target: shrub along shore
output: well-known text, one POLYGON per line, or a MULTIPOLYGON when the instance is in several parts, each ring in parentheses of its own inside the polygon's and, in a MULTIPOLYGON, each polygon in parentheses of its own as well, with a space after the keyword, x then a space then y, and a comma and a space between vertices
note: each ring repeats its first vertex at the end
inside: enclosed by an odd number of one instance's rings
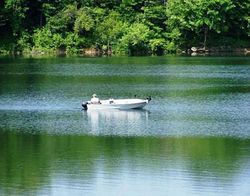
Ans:
POLYGON ((250 5, 248 0, 165 0, 89 0, 80 1, 70 0, 51 1, 49 0, 42 1, 22 0, 6 0, 0 2, 0 53, 5 54, 27 54, 38 55, 49 54, 56 55, 60 54, 111 55, 147 55, 151 54, 160 55, 168 53, 203 53, 230 52, 249 53, 250 43, 250 19, 249 15, 250 5))

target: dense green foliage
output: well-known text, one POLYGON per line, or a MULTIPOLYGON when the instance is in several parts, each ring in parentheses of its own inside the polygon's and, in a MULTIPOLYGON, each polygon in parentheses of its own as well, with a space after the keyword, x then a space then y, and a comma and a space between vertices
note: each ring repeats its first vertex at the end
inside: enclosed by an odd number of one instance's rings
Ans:
POLYGON ((249 0, 156 0, 84 0, 79 1, 71 0, 38 0, 34 1, 30 0, 6 0, 0 2, 0 51, 42 51, 49 52, 57 50, 62 50, 68 53, 75 53, 88 48, 97 50, 103 53, 130 54, 148 53, 159 54, 166 52, 174 52, 179 49, 187 49, 193 46, 203 47, 220 46, 243 47, 249 47, 250 25, 250 4, 249 0))

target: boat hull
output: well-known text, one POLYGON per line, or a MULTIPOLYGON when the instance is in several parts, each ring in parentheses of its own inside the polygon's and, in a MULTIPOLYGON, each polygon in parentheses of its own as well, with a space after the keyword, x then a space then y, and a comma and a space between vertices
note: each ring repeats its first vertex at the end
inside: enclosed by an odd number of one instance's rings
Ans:
POLYGON ((140 109, 144 107, 148 102, 148 100, 134 99, 123 99, 125 100, 119 99, 121 100, 113 100, 111 103, 110 100, 101 100, 99 104, 95 104, 89 103, 87 105, 87 109, 119 109, 123 110, 130 109, 140 109))

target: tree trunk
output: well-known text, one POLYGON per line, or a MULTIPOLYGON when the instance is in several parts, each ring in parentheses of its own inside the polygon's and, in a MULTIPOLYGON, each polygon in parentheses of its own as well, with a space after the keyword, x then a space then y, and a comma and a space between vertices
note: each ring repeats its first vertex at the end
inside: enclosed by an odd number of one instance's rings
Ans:
POLYGON ((41 9, 40 16, 40 27, 42 27, 43 23, 43 19, 42 16, 43 18, 42 13, 43 9, 41 9))
POLYGON ((206 50, 206 44, 207 40, 208 28, 206 25, 204 28, 204 43, 203 41, 204 50, 206 50))
POLYGON ((108 39, 107 48, 107 55, 109 55, 109 53, 110 41, 108 39))

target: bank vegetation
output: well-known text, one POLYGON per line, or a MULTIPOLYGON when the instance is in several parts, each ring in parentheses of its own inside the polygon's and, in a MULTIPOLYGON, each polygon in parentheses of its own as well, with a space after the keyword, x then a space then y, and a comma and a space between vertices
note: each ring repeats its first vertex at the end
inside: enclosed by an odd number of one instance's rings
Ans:
POLYGON ((0 2, 0 53, 35 54, 53 54, 57 53, 76 54, 104 54, 109 55, 114 54, 121 55, 154 54, 159 55, 167 53, 175 53, 179 51, 186 52, 194 50, 199 52, 216 51, 247 50, 250 46, 250 0, 132 0, 35 0, 5 0, 0 2))

